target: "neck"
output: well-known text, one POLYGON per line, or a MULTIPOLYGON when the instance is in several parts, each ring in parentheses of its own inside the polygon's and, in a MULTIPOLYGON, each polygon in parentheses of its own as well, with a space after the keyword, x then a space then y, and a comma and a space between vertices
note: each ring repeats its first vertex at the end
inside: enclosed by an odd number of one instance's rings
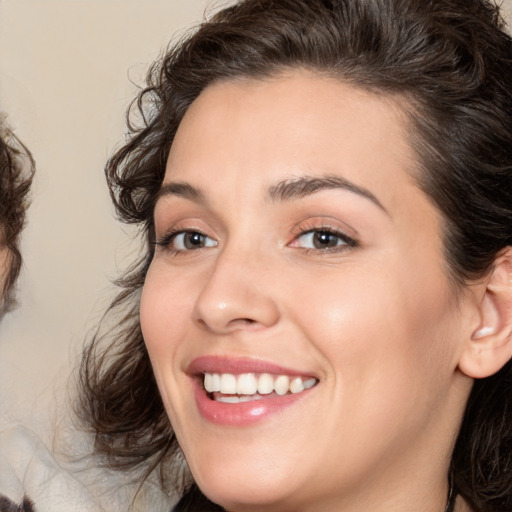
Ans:
MULTIPOLYGON (((280 503, 243 505, 228 508, 226 512, 318 512, 359 512, 363 511, 368 512, 411 512, 445 512, 447 504, 449 490, 448 479, 444 479, 435 487, 428 486, 418 487, 417 482, 413 485, 402 486, 398 485, 389 485, 387 489, 379 493, 374 487, 371 492, 368 488, 357 494, 344 495, 340 501, 340 496, 325 497, 313 496, 310 501, 305 502, 303 496, 280 503)), ((468 508, 460 508, 464 506, 463 500, 458 499, 456 507, 449 512, 473 512, 468 508)))

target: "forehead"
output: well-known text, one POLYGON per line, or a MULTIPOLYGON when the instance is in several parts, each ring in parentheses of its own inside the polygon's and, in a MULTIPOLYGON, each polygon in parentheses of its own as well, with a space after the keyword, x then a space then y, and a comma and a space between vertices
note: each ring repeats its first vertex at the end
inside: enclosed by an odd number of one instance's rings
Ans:
POLYGON ((217 82, 205 89, 189 108, 180 125, 169 155, 166 179, 200 179, 204 184, 214 177, 217 181, 230 170, 243 170, 244 180, 250 180, 254 175, 270 183, 277 173, 294 175, 304 172, 344 173, 344 178, 376 183, 389 180, 394 171, 416 168, 416 159, 408 142, 409 124, 406 116, 395 99, 366 91, 332 78, 305 71, 294 71, 264 80, 244 80, 217 82))

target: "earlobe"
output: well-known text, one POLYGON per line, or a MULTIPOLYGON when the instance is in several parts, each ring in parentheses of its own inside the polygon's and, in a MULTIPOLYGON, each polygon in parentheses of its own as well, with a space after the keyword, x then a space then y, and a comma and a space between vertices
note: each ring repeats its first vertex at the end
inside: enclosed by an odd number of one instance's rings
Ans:
POLYGON ((465 345, 459 361, 459 369, 465 374, 473 378, 484 378, 498 372, 512 357, 512 248, 509 247, 497 257, 493 269, 482 284, 483 290, 477 309, 477 315, 478 323, 465 345))

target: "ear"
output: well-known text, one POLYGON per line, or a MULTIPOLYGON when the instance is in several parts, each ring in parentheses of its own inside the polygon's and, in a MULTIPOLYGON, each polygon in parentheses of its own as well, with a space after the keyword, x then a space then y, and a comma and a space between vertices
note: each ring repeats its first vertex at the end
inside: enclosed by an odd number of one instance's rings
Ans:
POLYGON ((490 376, 499 371, 512 357, 512 246, 499 254, 490 273, 483 282, 476 285, 477 297, 477 306, 471 334, 464 347, 459 360, 459 369, 468 376, 474 378, 482 378, 490 376))

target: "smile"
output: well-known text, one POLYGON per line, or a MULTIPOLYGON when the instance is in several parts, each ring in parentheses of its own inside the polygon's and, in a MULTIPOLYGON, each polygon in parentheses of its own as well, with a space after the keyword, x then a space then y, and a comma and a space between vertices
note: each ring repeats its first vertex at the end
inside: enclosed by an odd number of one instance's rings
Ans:
POLYGON ((206 421, 219 425, 243 427, 262 421, 286 410, 301 401, 319 386, 319 378, 310 372, 283 367, 270 362, 249 358, 218 356, 204 356, 194 360, 187 369, 194 394, 198 412, 206 421))
POLYGON ((283 396, 289 394, 293 394, 300 393, 316 385, 317 379, 298 376, 278 375, 274 375, 267 373, 256 374, 254 373, 243 373, 238 375, 227 373, 205 373, 203 382, 205 390, 211 394, 211 398, 219 402, 232 403, 245 402, 255 400, 259 400, 269 395, 283 396))

